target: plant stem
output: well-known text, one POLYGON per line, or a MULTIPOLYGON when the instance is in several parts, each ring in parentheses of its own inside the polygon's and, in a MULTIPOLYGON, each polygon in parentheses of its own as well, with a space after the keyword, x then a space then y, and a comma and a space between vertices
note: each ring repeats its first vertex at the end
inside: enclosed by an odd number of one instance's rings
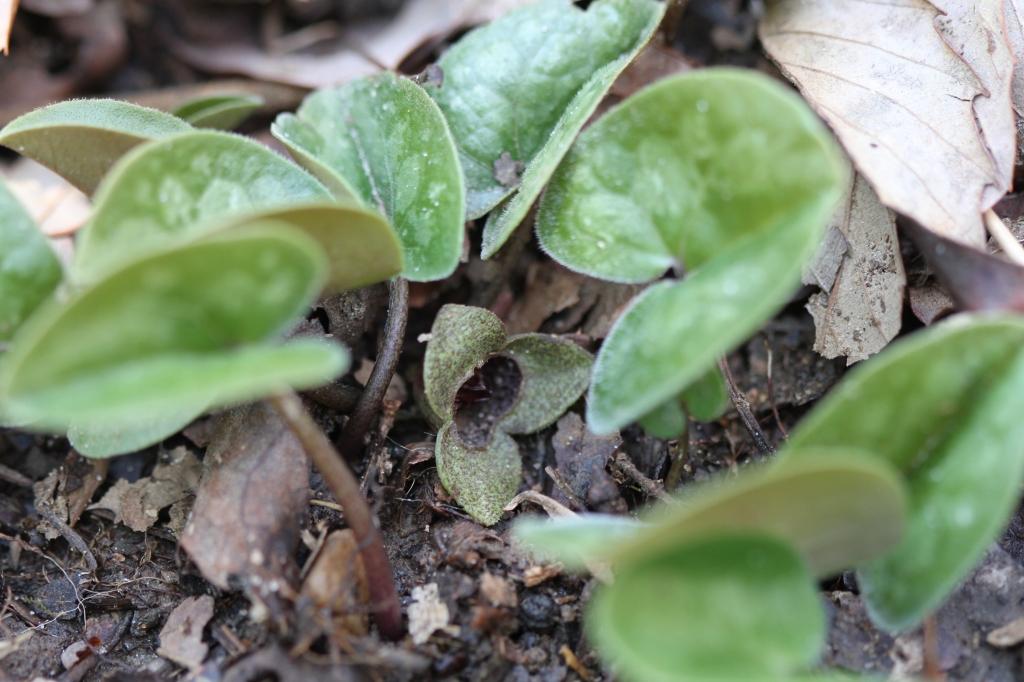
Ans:
POLYGON ((766 437, 750 407, 747 397, 737 388, 726 357, 719 359, 719 366, 725 379, 731 400, 748 432, 751 436, 757 450, 763 456, 774 454, 774 449, 766 437))
POLYGON ((373 515, 366 501, 360 493, 358 480, 307 411, 300 398, 292 391, 270 397, 269 402, 299 441, 309 458, 320 472, 336 500, 341 505, 346 523, 355 534, 368 583, 372 610, 381 635, 390 640, 399 640, 404 634, 401 612, 391 566, 373 515))
POLYGON ((1024 265, 1024 248, 1013 235, 1002 220, 993 210, 990 209, 985 212, 984 217, 985 223, 989 232, 998 244, 1003 253, 1012 261, 1019 265, 1024 265))
POLYGON ((923 635, 923 674, 925 679, 940 682, 946 679, 942 671, 939 659, 939 634, 937 618, 935 614, 931 614, 924 620, 923 635))
POLYGON ((689 439, 690 435, 689 418, 688 412, 683 432, 676 441, 676 451, 672 460, 671 465, 665 478, 664 485, 667 492, 671 494, 679 485, 689 456, 689 439))
POLYGON ((383 398, 396 370, 404 339, 408 315, 408 281, 402 278, 395 278, 389 282, 389 304, 387 318, 384 329, 384 338, 374 364, 371 374, 363 391, 339 438, 338 447, 343 452, 358 452, 363 446, 363 441, 379 411, 383 398))

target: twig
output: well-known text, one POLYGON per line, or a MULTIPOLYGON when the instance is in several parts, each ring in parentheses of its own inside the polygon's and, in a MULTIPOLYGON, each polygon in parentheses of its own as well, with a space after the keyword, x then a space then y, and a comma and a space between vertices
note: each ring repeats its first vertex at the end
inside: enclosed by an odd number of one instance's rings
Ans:
POLYGON ((389 308, 384 330, 384 339, 376 358, 371 374, 353 412, 346 423, 338 442, 338 448, 343 452, 356 452, 362 448, 364 439, 379 411, 383 398, 396 370, 404 339, 408 314, 408 282, 402 278, 395 278, 389 282, 389 308))
POLYGON ((562 474, 556 469, 550 466, 546 466, 545 471, 569 502, 571 507, 578 511, 586 511, 586 505, 573 490, 562 474))
POLYGON ((398 641, 404 634, 401 611, 391 566, 371 510, 359 490, 359 483, 345 462, 306 410, 299 397, 293 391, 272 396, 269 402, 300 442, 307 455, 320 472, 336 500, 342 507, 347 526, 355 533, 367 578, 374 616, 382 637, 398 641))
POLYGON ((0 480, 22 487, 29 488, 33 488, 33 481, 28 477, 13 469, 4 465, 0 464, 0 480))
POLYGON ((65 522, 52 511, 44 506, 40 505, 37 508, 37 513, 50 524, 55 527, 60 534, 68 543, 73 548, 82 555, 90 572, 94 572, 98 567, 97 561, 84 539, 65 522))
POLYGON ((937 618, 935 614, 931 614, 924 620, 923 645, 923 674, 925 679, 940 682, 946 679, 942 671, 939 659, 939 634, 937 618))
POLYGON ((774 395, 773 372, 773 353, 770 342, 767 335, 762 335, 762 340, 765 346, 766 354, 766 385, 769 402, 775 422, 781 433, 784 439, 788 439, 788 433, 781 419, 775 399, 774 395))
POLYGON ((991 208, 984 213, 985 224, 989 232, 1001 249, 1004 254, 1012 261, 1019 265, 1024 265, 1024 248, 1016 238, 1010 231, 1002 220, 991 208))
POLYGON ((658 482, 651 479, 638 470, 626 454, 621 451, 616 451, 611 458, 612 465, 622 474, 635 482, 648 497, 653 497, 666 502, 673 502, 673 499, 665 491, 664 487, 658 482))
POLYGON ((719 366, 725 379, 731 400, 747 430, 751 436, 757 450, 763 456, 774 454, 774 449, 763 432, 756 418, 751 410, 749 402, 744 394, 737 388, 726 358, 719 359, 719 366))

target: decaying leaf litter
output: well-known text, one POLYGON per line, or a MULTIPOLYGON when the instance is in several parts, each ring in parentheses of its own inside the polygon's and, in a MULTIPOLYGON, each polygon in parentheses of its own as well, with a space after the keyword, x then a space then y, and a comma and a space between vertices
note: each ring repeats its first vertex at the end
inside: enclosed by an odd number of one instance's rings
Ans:
MULTIPOLYGON (((604 672, 581 628, 581 609, 594 585, 526 554, 510 540, 508 518, 487 529, 466 516, 466 502, 441 485, 433 440, 444 428, 429 397, 422 399, 423 367, 441 305, 468 303, 492 310, 511 334, 557 334, 593 353, 638 287, 577 276, 544 257, 522 227, 490 261, 479 260, 482 234, 503 234, 499 220, 473 226, 457 272, 442 284, 414 285, 396 382, 411 386, 404 403, 386 408, 353 461, 378 514, 408 620, 410 640, 395 646, 366 635, 367 592, 359 587, 357 551, 336 535, 344 522, 318 474, 308 478, 289 438, 267 414, 228 413, 201 418, 159 446, 105 463, 69 455, 67 441, 4 431, 2 528, 6 542, 3 671, 16 680, 36 674, 91 680, 143 669, 162 677, 187 668, 246 680, 267 669, 286 679, 308 676, 409 678, 598 679, 604 672), (232 449, 261 452, 263 457, 232 458, 232 449), (281 472, 268 482, 265 466, 281 472)), ((745 3, 692 1, 680 18, 669 47, 648 48, 616 82, 646 82, 688 66, 730 62, 783 72, 835 130, 857 172, 804 280, 809 285, 728 358, 732 373, 771 443, 780 444, 809 406, 830 389, 848 364, 865 359, 919 323, 905 313, 903 287, 952 297, 960 309, 1020 309, 1020 269, 1005 260, 1006 234, 983 217, 992 208, 1012 231, 1022 215, 1012 185, 1015 121, 1004 100, 1021 112, 1019 3, 911 3, 853 11, 850 3, 769 2, 764 14, 745 3), (887 48, 885 79, 870 69, 880 45, 887 48), (671 60, 646 57, 654 49, 671 51, 671 60)), ((175 107, 205 89, 206 78, 240 74, 254 80, 232 81, 267 102, 249 129, 266 141, 267 115, 296 107, 304 89, 391 68, 420 73, 461 30, 523 3, 443 3, 412 0, 393 17, 357 18, 365 3, 289 3, 219 7, 167 4, 181 34, 156 31, 168 54, 130 46, 125 37, 152 29, 153 17, 108 4, 57 9, 49 3, 23 1, 10 60, 0 65, 0 81, 15 99, 1 109, 5 122, 47 100, 99 91, 175 107), (71 37, 82 40, 67 66, 50 71, 18 52, 19 33, 55 47, 71 37), (259 17, 261 30, 238 30, 237 17, 259 17), (330 47, 327 56, 300 50, 311 40, 330 47), (226 46, 217 29, 226 25, 233 40, 226 46)), ((536 434, 500 428, 509 412, 488 412, 523 381, 502 383, 502 339, 487 351, 492 371, 456 381, 454 399, 464 415, 497 428, 522 468, 505 498, 522 489, 544 494, 577 511, 621 511, 662 495, 672 461, 683 486, 762 457, 734 412, 709 423, 692 422, 684 440, 658 440, 631 426, 610 437, 587 432, 581 407, 540 420, 536 434)), ((992 600, 1016 603, 1023 556, 1012 528, 939 615, 938 663, 951 679, 1017 679, 1020 664, 1007 635, 1019 613, 991 606, 992 600)), ((849 577, 826 585, 833 615, 825 661, 853 670, 919 674, 933 656, 919 631, 893 638, 872 628, 849 577)), ((326 299, 304 330, 348 339, 356 359, 377 357, 384 294, 376 290, 326 299)), ((317 417, 329 432, 340 426, 362 389, 350 379, 315 394, 317 417)), ((56 235, 87 222, 81 211, 71 211, 56 235)), ((518 180, 495 165, 494 187, 518 180)), ((47 204, 75 195, 62 187, 47 204)), ((637 87, 623 84, 610 100, 637 87)))

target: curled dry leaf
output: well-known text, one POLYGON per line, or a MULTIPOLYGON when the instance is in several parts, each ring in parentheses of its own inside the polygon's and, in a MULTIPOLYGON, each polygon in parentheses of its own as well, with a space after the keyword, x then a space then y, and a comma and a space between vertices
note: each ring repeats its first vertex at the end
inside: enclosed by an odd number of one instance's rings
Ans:
POLYGON ((300 608, 305 603, 313 615, 323 611, 331 615, 331 631, 336 641, 352 635, 365 635, 368 629, 369 589, 364 567, 360 557, 358 543, 350 528, 332 532, 327 537, 302 585, 300 596, 300 608))
POLYGON ((300 445, 273 410, 261 403, 233 410, 219 418, 214 437, 207 451, 205 469, 190 519, 181 538, 181 544, 207 580, 222 589, 228 589, 231 577, 239 577, 244 585, 261 597, 272 600, 275 581, 291 582, 298 572, 291 555, 298 540, 298 529, 309 498, 308 463, 300 445))
POLYGON ((209 647, 203 641, 203 630, 213 615, 214 600, 209 594, 196 597, 190 597, 181 602, 169 615, 159 636, 160 645, 157 651, 158 655, 192 671, 200 667, 208 652, 209 647))
POLYGON ((909 0, 899 3, 781 0, 771 3, 759 29, 764 47, 839 136, 856 165, 879 194, 881 202, 942 235, 975 246, 983 245, 986 233, 980 216, 1008 190, 1013 168, 1014 131, 1013 114, 1008 101, 1013 58, 1001 28, 1000 3, 909 0))
POLYGON ((894 214, 879 202, 877 196, 860 174, 851 177, 851 186, 833 221, 829 232, 812 265, 813 277, 804 279, 805 283, 818 284, 824 291, 811 297, 807 307, 814 319, 816 329, 815 350, 828 358, 846 356, 849 364, 865 359, 883 348, 900 330, 906 277, 900 255, 894 214))
POLYGON ((195 456, 184 447, 180 447, 168 453, 165 461, 159 462, 151 475, 130 483, 124 479, 119 479, 91 509, 106 509, 114 512, 116 521, 138 532, 144 532, 156 523, 162 510, 183 500, 195 490, 200 478, 201 464, 195 456))

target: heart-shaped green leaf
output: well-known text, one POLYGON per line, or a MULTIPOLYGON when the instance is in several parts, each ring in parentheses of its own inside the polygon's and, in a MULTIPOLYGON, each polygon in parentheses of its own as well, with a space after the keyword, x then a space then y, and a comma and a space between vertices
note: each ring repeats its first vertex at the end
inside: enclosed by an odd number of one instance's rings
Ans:
POLYGON ((473 518, 485 525, 493 525, 502 517, 504 507, 515 495, 522 479, 521 460, 518 447, 512 437, 499 429, 495 429, 490 440, 483 448, 468 447, 459 436, 453 423, 449 422, 439 431, 435 447, 435 459, 439 477, 445 488, 473 518))
POLYGON ((325 287, 326 293, 335 293, 366 286, 386 280, 402 271, 402 247, 395 232, 382 216, 351 199, 339 199, 334 201, 292 204, 239 215, 224 222, 216 229, 230 229, 256 222, 270 222, 284 224, 299 230, 319 243, 328 261, 329 273, 325 287))
POLYGON ((105 99, 65 101, 35 110, 19 117, 0 130, 0 144, 37 161, 61 175, 82 191, 91 194, 114 163, 132 148, 142 143, 192 130, 189 124, 170 114, 120 101, 105 99))
POLYGON ((447 304, 440 309, 433 324, 424 360, 424 392, 430 407, 438 417, 447 422, 453 418, 455 399, 459 389, 488 358, 503 347, 507 339, 505 329, 499 318, 488 310, 475 307, 447 304))
POLYGON ((946 597, 981 557, 986 547, 999 535, 1017 501, 1024 465, 1024 318, 1004 316, 978 315, 956 317, 893 345, 871 361, 858 367, 803 421, 791 438, 789 459, 823 457, 834 445, 854 446, 898 468, 906 478, 910 494, 909 518, 906 536, 893 551, 863 567, 859 575, 872 615, 886 628, 896 631, 914 626, 946 597))
POLYGON ((280 347, 260 346, 292 324, 308 306, 324 281, 325 262, 315 242, 281 225, 266 225, 219 233, 200 241, 153 253, 115 272, 63 303, 51 302, 23 326, 5 357, 0 383, 5 409, 17 419, 33 421, 41 428, 65 428, 71 423, 88 421, 98 428, 116 428, 137 419, 152 420, 165 411, 181 411, 209 403, 214 406, 253 398, 288 385, 303 387, 318 384, 340 373, 347 360, 338 347, 313 341, 296 341, 280 347))
POLYGON ((513 12, 466 35, 444 54, 439 62, 443 75, 441 82, 424 85, 444 112, 456 141, 466 178, 468 218, 481 217, 518 188, 519 193, 486 228, 484 256, 492 255, 508 237, 539 194, 548 177, 617 76, 650 37, 660 21, 664 4, 650 0, 595 0, 584 12, 568 0, 543 0, 513 12), (526 168, 520 182, 520 164, 526 168))
POLYGON ((78 453, 91 458, 105 458, 135 452, 159 443, 187 426, 204 412, 205 408, 199 409, 190 407, 177 410, 170 410, 152 415, 151 419, 137 420, 117 426, 109 426, 102 428, 90 422, 74 422, 69 426, 67 436, 71 445, 78 453))
POLYGON ((404 247, 406 261, 405 278, 415 281, 430 281, 445 278, 453 272, 461 254, 464 235, 465 193, 457 152, 443 115, 423 89, 408 79, 388 72, 328 90, 322 90, 308 96, 296 114, 284 114, 273 124, 272 133, 290 149, 295 159, 331 187, 355 196, 387 216, 395 227, 404 247))
POLYGON ((590 354, 571 341, 543 334, 523 334, 510 339, 499 354, 511 358, 517 363, 522 375, 518 399, 509 411, 500 419, 499 428, 511 434, 524 434, 536 432, 555 422, 585 391, 589 382, 593 358, 590 354))
POLYGON ((841 191, 845 169, 840 155, 824 126, 797 96, 769 77, 733 69, 706 69, 661 81, 620 104, 582 134, 553 177, 538 214, 537 232, 543 247, 558 261, 577 271, 614 281, 641 282, 660 276, 671 267, 693 271, 685 282, 654 285, 637 299, 614 327, 599 355, 588 403, 588 422, 596 434, 618 429, 673 397, 713 367, 715 360, 745 338, 784 303, 798 282, 802 263, 812 255, 841 191))
POLYGON ((197 128, 209 128, 225 130, 233 130, 264 104, 263 98, 257 95, 241 95, 226 94, 195 98, 186 102, 174 110, 173 114, 197 128))
POLYGON ((816 663, 824 646, 826 633, 825 613, 814 583, 798 554, 786 544, 765 535, 724 535, 700 537, 670 544, 615 572, 615 583, 598 588, 587 611, 586 628, 599 653, 618 668, 624 679, 639 682, 668 682, 718 680, 781 680, 816 663))
POLYGON ((91 281, 108 269, 166 245, 204 232, 234 215, 296 203, 330 199, 330 194, 316 179, 289 161, 258 143, 236 135, 214 131, 196 131, 149 143, 131 152, 116 165, 97 192, 93 216, 79 234, 73 275, 77 281, 91 281))
POLYGON ((29 316, 56 288, 62 277, 62 269, 46 238, 4 184, 0 181, 0 341, 8 340, 29 316))

